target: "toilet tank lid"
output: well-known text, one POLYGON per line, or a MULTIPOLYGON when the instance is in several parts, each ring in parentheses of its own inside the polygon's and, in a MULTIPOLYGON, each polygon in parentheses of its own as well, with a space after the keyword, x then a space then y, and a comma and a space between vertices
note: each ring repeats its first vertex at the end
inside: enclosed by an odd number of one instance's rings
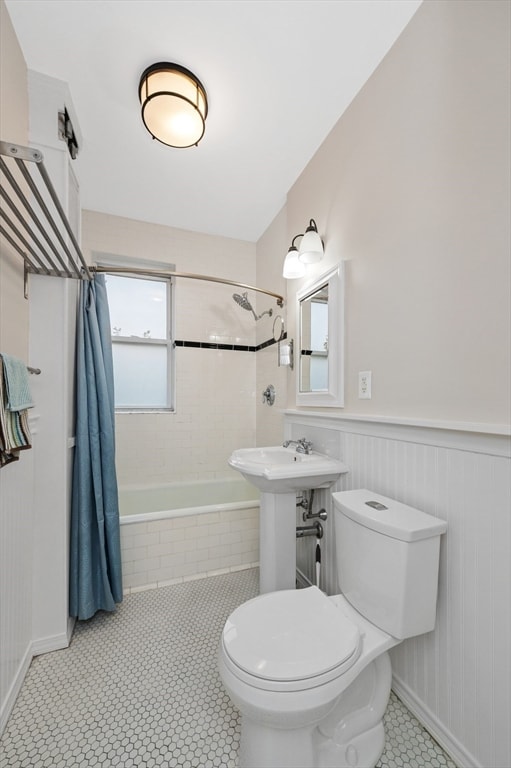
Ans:
POLYGON ((350 490, 332 493, 334 504, 343 514, 361 525, 388 536, 405 541, 414 541, 433 537, 445 533, 447 526, 445 521, 402 503, 366 489, 350 490))

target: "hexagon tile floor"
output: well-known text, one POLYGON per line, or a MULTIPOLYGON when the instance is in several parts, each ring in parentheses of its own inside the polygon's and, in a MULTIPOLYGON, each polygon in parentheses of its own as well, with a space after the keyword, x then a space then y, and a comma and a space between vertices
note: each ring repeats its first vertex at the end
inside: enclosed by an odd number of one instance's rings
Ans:
MULTIPOLYGON (((258 572, 252 569, 130 594, 114 614, 100 613, 87 622, 78 622, 70 648, 34 658, 0 744, 0 765, 4 768, 132 768, 236 768, 239 743, 239 715, 223 688, 216 669, 218 638, 227 616, 236 606, 257 594, 258 572)), ((437 745, 392 693, 385 719, 387 743, 379 768, 456 768, 437 745)))

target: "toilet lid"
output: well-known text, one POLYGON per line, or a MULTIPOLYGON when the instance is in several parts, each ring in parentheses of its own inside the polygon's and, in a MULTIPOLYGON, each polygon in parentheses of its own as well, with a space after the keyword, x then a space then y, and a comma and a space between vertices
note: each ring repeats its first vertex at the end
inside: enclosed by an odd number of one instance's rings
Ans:
POLYGON ((315 586, 306 589, 277 591, 260 596, 243 604, 234 611, 227 621, 223 631, 223 645, 230 659, 239 667, 253 676, 269 680, 286 681, 305 679, 323 674, 341 665, 350 666, 356 660, 360 642, 359 628, 338 609, 330 599, 315 586))

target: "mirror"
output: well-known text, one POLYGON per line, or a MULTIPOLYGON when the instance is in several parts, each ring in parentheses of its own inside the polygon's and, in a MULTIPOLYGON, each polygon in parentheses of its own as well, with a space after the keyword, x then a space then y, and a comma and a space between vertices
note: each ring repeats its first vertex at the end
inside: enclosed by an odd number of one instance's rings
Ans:
POLYGON ((326 392, 328 388, 328 282, 310 294, 300 300, 300 331, 301 345, 300 349, 301 361, 299 373, 300 379, 299 386, 301 392, 326 392))
POLYGON ((342 267, 338 266, 298 293, 297 298, 298 302, 297 309, 299 344, 299 362, 297 378, 297 405, 325 406, 340 407, 344 405, 343 358, 344 336, 343 332, 342 279, 342 267))

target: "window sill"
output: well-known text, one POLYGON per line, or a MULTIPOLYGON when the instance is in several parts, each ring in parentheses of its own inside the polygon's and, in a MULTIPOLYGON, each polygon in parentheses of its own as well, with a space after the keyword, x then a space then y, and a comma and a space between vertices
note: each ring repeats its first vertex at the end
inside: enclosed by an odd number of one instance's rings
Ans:
POLYGON ((115 408, 115 415, 130 414, 175 414, 176 410, 172 408, 136 408, 115 408))

